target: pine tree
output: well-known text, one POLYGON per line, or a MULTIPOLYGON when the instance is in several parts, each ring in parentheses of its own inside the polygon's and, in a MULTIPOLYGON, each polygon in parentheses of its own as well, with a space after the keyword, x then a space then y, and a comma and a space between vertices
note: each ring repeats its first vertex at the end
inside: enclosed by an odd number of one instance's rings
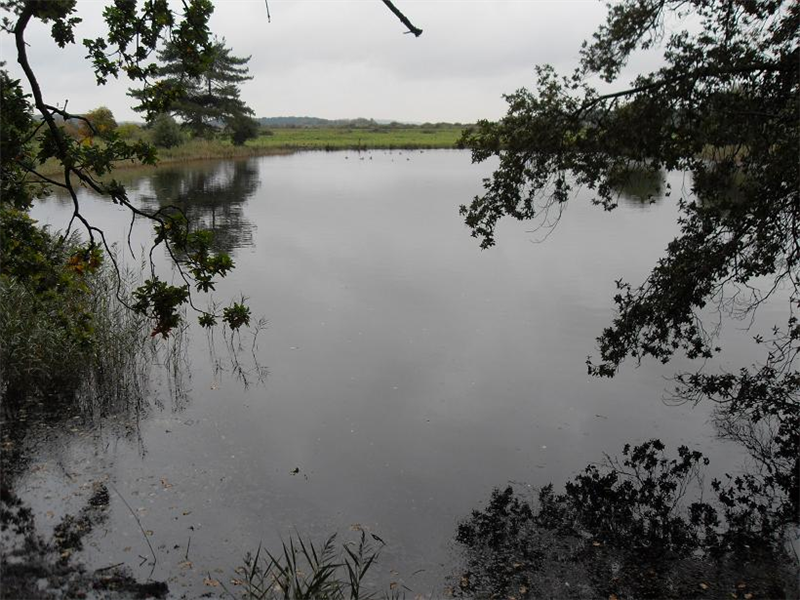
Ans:
POLYGON ((173 95, 166 111, 182 119, 185 127, 197 136, 207 136, 219 127, 239 121, 254 113, 240 98, 239 84, 253 78, 249 74, 247 64, 251 57, 234 57, 224 41, 215 40, 203 70, 196 76, 188 76, 182 67, 182 61, 179 49, 170 44, 158 55, 163 64, 158 69, 158 81, 140 90, 131 90, 130 95, 141 102, 133 109, 145 113, 149 122, 157 116, 148 112, 146 100, 152 95, 173 95))

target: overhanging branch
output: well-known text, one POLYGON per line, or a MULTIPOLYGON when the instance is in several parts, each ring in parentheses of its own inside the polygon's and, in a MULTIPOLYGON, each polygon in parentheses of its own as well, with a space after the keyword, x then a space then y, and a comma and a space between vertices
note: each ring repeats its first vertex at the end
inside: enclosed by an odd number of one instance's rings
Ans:
POLYGON ((757 72, 774 72, 783 70, 787 68, 785 64, 778 62, 764 62, 719 69, 713 69, 706 67, 695 70, 685 74, 659 79, 643 85, 617 92, 601 95, 581 105, 574 114, 575 117, 605 101, 622 97, 627 97, 693 79, 714 78, 726 75, 745 74, 757 72))
POLYGON ((415 37, 419 37, 422 33, 422 30, 414 26, 406 16, 395 6, 391 0, 382 0, 383 2, 396 17, 409 29, 408 33, 412 33, 415 37))

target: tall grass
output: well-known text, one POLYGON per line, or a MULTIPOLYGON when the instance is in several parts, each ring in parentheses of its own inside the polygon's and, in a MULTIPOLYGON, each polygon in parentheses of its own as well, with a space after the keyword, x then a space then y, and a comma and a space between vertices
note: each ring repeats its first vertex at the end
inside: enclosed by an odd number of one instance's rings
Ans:
POLYGON ((148 343, 147 320, 124 307, 117 298, 117 291, 124 297, 131 277, 121 273, 122 283, 118 285, 118 275, 112 267, 105 265, 87 277, 85 289, 67 289, 56 295, 44 295, 28 288, 25 283, 11 277, 0 277, 0 337, 3 341, 0 357, 2 372, 0 394, 5 404, 15 405, 29 401, 71 403, 91 412, 107 413, 142 401, 148 343), (75 335, 77 326, 89 334, 75 335))
MULTIPOLYGON (((230 597, 251 600, 360 600, 376 597, 376 592, 365 592, 365 578, 379 556, 382 543, 376 535, 371 537, 381 545, 374 545, 362 529, 359 541, 337 545, 335 534, 331 536, 319 547, 298 537, 282 543, 282 551, 274 555, 260 546, 254 555, 245 556, 244 565, 235 570, 238 576, 232 583, 243 586, 243 591, 237 594, 222 585, 230 597)), ((384 598, 399 598, 399 590, 392 589, 387 593, 382 594, 384 598)))

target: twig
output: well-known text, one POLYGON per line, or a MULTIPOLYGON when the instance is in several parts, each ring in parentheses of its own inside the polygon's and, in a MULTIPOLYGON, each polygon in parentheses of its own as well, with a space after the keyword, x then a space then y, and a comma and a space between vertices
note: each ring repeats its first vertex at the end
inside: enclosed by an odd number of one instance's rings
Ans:
POLYGON ((122 495, 113 484, 109 481, 109 485, 113 491, 117 494, 128 509, 138 525, 147 544, 153 556, 153 566, 149 575, 148 578, 153 574, 157 561, 156 554, 143 527, 139 518, 122 495))
POLYGON ((94 573, 97 573, 113 569, 125 565, 124 561, 119 563, 100 568, 96 569, 95 569, 94 573))

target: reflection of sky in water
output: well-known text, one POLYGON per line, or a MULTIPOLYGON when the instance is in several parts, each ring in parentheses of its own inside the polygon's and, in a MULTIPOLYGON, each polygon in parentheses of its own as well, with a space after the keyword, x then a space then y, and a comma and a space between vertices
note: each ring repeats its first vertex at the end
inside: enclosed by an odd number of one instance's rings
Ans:
MULTIPOLYGON (((590 205, 584 192, 567 207, 555 232, 542 244, 534 244, 529 224, 502 222, 496 248, 481 252, 458 215, 458 206, 475 196, 490 167, 470 165, 468 152, 316 153, 171 168, 135 182, 130 195, 152 208, 177 199, 198 220, 215 222, 238 267, 214 296, 221 301, 245 292, 254 313, 270 321, 259 337, 258 357, 270 372, 265 384, 244 389, 231 376, 212 369, 205 335, 195 331, 187 351, 192 370, 184 382, 189 401, 184 411, 156 410, 141 426, 142 447, 127 441, 67 441, 61 460, 68 470, 83 461, 109 477, 139 513, 161 555, 154 578, 173 578, 173 591, 203 593, 202 578, 219 566, 228 574, 243 554, 263 540, 270 548, 295 530, 321 540, 332 530, 347 533, 356 522, 389 542, 376 573, 387 576, 391 568, 406 576, 426 568, 405 583, 417 591, 437 590, 457 520, 486 500, 492 487, 515 481, 537 486, 566 478, 625 444, 658 436, 669 444, 687 443, 708 453, 721 470, 739 464, 738 451, 713 441, 707 407, 666 407, 661 400, 666 377, 685 364, 626 366, 615 380, 589 379, 584 362, 613 312, 614 279, 642 280, 675 233, 675 201, 647 204, 644 210, 624 204, 610 214, 590 205), (192 568, 180 567, 190 535, 192 568)), ((95 532, 86 556, 94 567, 123 561, 135 568, 145 548, 136 524, 122 504, 114 499, 106 533, 95 532)), ((128 230, 118 209, 86 197, 98 221, 117 236, 128 230)), ((46 202, 35 213, 57 226, 69 208, 46 202)), ((747 335, 732 331, 733 358, 748 359, 747 335)), ((148 227, 134 228, 137 244, 145 243, 148 227)), ((668 175, 676 199, 683 177, 668 175)), ((39 495, 35 507, 44 513, 49 502, 39 495)), ((36 472, 28 477, 29 485, 44 481, 36 472)))

